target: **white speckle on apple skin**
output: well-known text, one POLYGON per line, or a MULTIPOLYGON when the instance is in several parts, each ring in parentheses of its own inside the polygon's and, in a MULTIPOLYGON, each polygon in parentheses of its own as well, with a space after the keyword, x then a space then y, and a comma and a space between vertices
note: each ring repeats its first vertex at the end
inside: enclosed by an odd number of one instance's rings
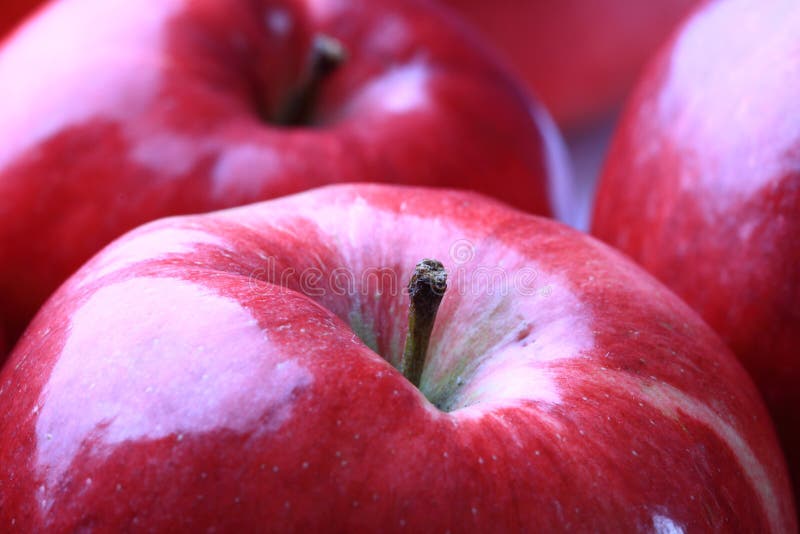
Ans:
POLYGON ((268 10, 265 14, 265 23, 268 31, 281 37, 286 37, 291 31, 294 25, 294 21, 291 14, 287 10, 280 8, 275 8, 268 10))

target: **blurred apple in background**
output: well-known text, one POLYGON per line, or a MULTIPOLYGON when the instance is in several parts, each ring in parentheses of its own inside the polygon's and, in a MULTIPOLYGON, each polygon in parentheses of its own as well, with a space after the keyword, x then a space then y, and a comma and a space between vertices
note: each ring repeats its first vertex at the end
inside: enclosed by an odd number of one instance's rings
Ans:
POLYGON ((708 3, 686 22, 672 44, 655 60, 635 92, 614 141, 600 184, 592 230, 597 236, 624 251, 682 296, 732 347, 760 387, 775 420, 792 470, 796 489, 800 488, 800 261, 800 3, 796 0, 723 0, 708 3))
POLYGON ((502 53, 517 73, 542 100, 561 127, 568 131, 579 129, 604 118, 622 102, 646 61, 666 39, 671 31, 697 0, 463 0, 438 0, 453 7, 469 21, 477 26, 502 53))
POLYGON ((575 198, 568 223, 581 229, 588 228, 597 175, 607 149, 619 108, 646 62, 699 0, 437 0, 452 7, 478 28, 501 53, 515 71, 544 103, 565 133, 576 178, 575 198))
POLYGON ((35 8, 44 3, 45 0, 2 0, 2 4, 0 4, 0 41, 19 24, 28 14, 32 13, 35 8))
POLYGON ((408 0, 339 0, 335 2, 275 0, 71 0, 49 4, 0 49, 0 188, 0 313, 12 341, 51 291, 85 260, 117 235, 139 224, 165 215, 206 211, 241 204, 337 182, 374 181, 466 188, 494 195, 530 212, 551 215, 551 200, 564 197, 558 187, 567 184, 562 140, 549 117, 499 65, 480 39, 439 6, 408 0), (324 63, 337 61, 336 44, 318 38, 325 35, 343 44, 347 58, 337 69, 324 63), (309 69, 309 51, 316 42, 329 43, 317 54, 324 67, 309 69))

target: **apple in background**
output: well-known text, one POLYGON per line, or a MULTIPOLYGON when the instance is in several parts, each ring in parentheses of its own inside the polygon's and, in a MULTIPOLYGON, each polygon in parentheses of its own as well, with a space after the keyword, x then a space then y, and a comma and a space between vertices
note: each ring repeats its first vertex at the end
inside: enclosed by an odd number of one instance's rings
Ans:
POLYGON ((788 476, 768 415, 750 379, 718 337, 678 298, 616 251, 561 224, 518 211, 474 193, 383 185, 340 185, 223 212, 158 221, 130 233, 97 255, 55 293, 27 329, 0 377, 0 529, 28 531, 131 530, 249 531, 266 526, 275 531, 449 531, 707 532, 711 531, 794 532, 796 527, 788 476), (449 278, 417 387, 398 372, 408 328, 405 280, 421 257, 442 259, 449 278))
POLYGON ((800 299, 800 71, 800 5, 794 0, 729 0, 708 3, 688 20, 674 40, 650 67, 629 105, 615 139, 601 180, 592 233, 627 253, 683 297, 722 336, 751 373, 766 399, 786 451, 796 490, 800 489, 800 299))
POLYGON ((551 200, 567 187, 561 140, 546 114, 495 64, 478 39, 436 7, 409 0, 345 0, 333 2, 274 0, 169 0, 146 2, 95 0, 67 0, 50 5, 14 35, 0 53, 0 103, 0 315, 15 339, 41 303, 74 269, 113 238, 136 225, 165 215, 204 211, 241 204, 335 182, 372 181, 459 187, 491 193, 529 211, 549 215, 551 200))
POLYGON ((20 23, 24 18, 45 2, 45 0, 4 0, 0 9, 0 41, 20 23))
POLYGON ((563 129, 577 130, 612 113, 626 96, 645 62, 665 40, 677 23, 697 4, 697 0, 494 0, 439 0, 455 9, 478 28, 498 49, 532 91, 540 97, 563 129))

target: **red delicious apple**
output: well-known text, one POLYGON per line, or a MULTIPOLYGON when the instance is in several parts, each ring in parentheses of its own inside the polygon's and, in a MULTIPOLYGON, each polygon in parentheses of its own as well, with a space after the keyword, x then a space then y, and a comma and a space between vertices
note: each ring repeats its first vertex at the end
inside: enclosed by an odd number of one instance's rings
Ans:
POLYGON ((534 92, 539 95, 562 127, 575 129, 611 113, 622 101, 633 84, 643 65, 697 0, 606 0, 602 1, 580 0, 439 0, 451 6, 479 28, 500 51, 534 92))
POLYGON ((557 195, 563 146, 547 115, 520 90, 469 32, 437 10, 409 0, 342 0, 334 2, 275 0, 170 0, 143 2, 72 0, 52 4, 31 21, 0 51, 0 118, 0 311, 15 338, 44 299, 79 265, 113 238, 136 225, 165 215, 212 210, 336 182, 377 181, 462 187, 491 193, 531 212, 550 213, 548 196, 557 195), (335 69, 340 43, 344 45, 345 62, 335 69))
MULTIPOLYGON (((167 219, 140 228, 112 244, 69 279, 37 314, 0 376, 0 529, 28 531, 127 530, 243 532, 259 528, 277 531, 575 532, 793 532, 796 528, 788 477, 768 415, 751 380, 719 338, 678 298, 619 253, 566 226, 515 210, 472 193, 380 185, 344 185, 208 215, 167 219), (419 258, 440 258, 449 276, 418 387, 399 373, 407 329, 405 281, 419 258)), ((443 285, 436 261, 421 264, 443 285)), ((414 283, 415 309, 423 316, 420 290, 414 283)))
POLYGON ((46 0, 3 0, 0 10, 0 41, 24 19, 28 15, 36 8, 46 0))
POLYGON ((729 344, 759 385, 775 420, 793 474, 796 491, 800 486, 800 295, 800 45, 800 3, 793 0, 730 0, 709 3, 687 22, 678 36, 655 62, 641 82, 613 142, 600 187, 592 232, 630 255, 683 297, 729 344))

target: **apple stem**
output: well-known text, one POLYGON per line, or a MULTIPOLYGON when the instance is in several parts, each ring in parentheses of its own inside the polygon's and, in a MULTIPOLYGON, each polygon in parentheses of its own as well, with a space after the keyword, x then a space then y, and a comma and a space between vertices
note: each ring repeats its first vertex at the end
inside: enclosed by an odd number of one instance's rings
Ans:
POLYGON ((298 86, 290 95, 286 103, 279 111, 275 121, 280 125, 289 126, 305 125, 309 123, 320 90, 325 79, 338 69, 347 59, 347 53, 345 47, 339 40, 323 34, 317 34, 314 39, 305 73, 298 86))
POLYGON ((404 350, 400 366, 400 370, 407 379, 419 388, 428 347, 437 312, 441 301, 447 288, 447 274, 442 263, 434 259, 423 259, 416 266, 408 286, 410 300, 408 320, 409 324, 404 350))

